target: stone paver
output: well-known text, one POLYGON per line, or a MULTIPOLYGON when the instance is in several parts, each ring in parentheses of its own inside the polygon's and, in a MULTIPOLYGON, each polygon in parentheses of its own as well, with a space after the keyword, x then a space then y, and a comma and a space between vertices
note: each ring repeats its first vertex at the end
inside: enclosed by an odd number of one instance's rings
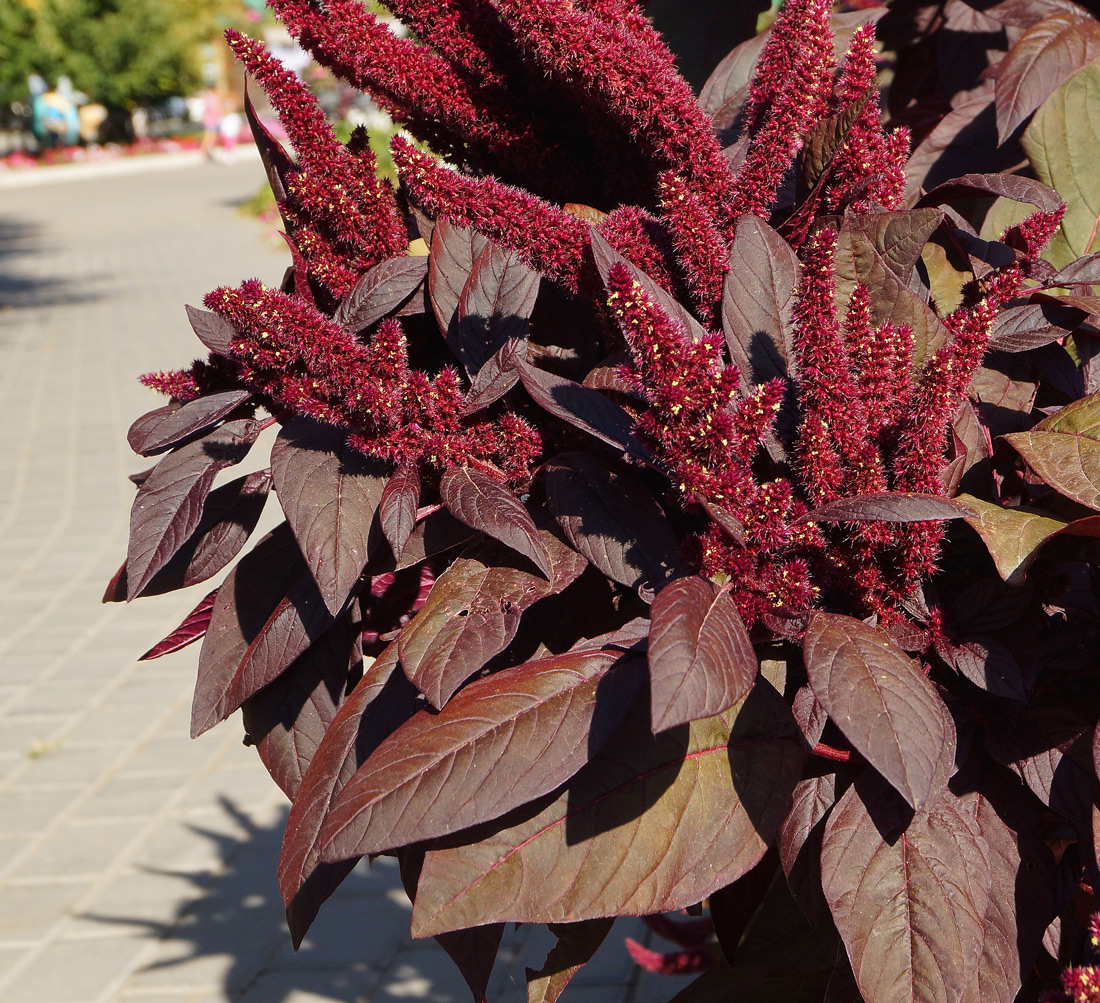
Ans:
MULTIPOLYGON (((273 875, 287 804, 242 740, 235 719, 191 743, 187 726, 195 659, 194 648, 149 664, 134 661, 198 601, 205 587, 127 605, 100 605, 102 589, 124 554, 131 487, 126 475, 145 466, 124 444, 128 423, 159 400, 135 381, 139 372, 184 365, 199 352, 181 309, 216 285, 255 275, 275 283, 286 265, 286 254, 266 244, 263 226, 237 215, 234 203, 253 194, 263 177, 257 161, 244 159, 231 167, 161 162, 147 170, 69 172, 64 182, 21 186, 0 182, 0 653, 0 1000, 12 1003, 350 1003, 413 1000, 447 1003, 471 998, 452 964, 433 942, 413 941, 408 934, 409 906, 391 860, 360 867, 325 908, 300 953, 291 951, 273 875)), ((639 923, 619 923, 572 993, 578 1003, 621 1003, 639 993, 651 998, 624 950, 623 935, 647 939, 639 923)), ((548 943, 546 932, 526 926, 507 934, 488 997, 494 1003, 525 1000, 523 967, 540 964, 548 943)), ((661 980, 662 997, 672 997, 682 980, 661 980)))

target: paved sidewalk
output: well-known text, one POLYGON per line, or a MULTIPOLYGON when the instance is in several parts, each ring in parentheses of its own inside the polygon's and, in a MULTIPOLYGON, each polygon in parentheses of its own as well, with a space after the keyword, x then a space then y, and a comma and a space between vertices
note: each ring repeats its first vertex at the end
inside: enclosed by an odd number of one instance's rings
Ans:
MULTIPOLYGON (((186 364, 198 352, 181 307, 214 286, 255 275, 275 283, 286 265, 286 253, 265 245, 263 227, 236 214, 235 203, 254 193, 263 176, 252 158, 232 166, 188 165, 120 175, 102 174, 51 185, 0 188, 0 676, 0 999, 9 1003, 310 1003, 405 1000, 466 1001, 471 996, 437 945, 408 938, 409 905, 392 866, 361 867, 322 912, 304 949, 291 952, 273 875, 287 804, 242 740, 236 718, 192 743, 187 726, 196 649, 139 665, 133 659, 170 629, 197 600, 204 588, 125 605, 99 605, 102 588, 124 554, 131 487, 125 475, 145 466, 124 444, 127 425, 158 399, 135 381, 136 373, 186 364)), ((619 924, 567 997, 578 1003, 649 1003, 670 998, 685 980, 639 977, 623 946, 624 934, 646 940, 637 923, 619 924)), ((539 965, 547 945, 544 932, 528 927, 509 934, 490 988, 490 1003, 523 1000, 523 965, 539 965)))

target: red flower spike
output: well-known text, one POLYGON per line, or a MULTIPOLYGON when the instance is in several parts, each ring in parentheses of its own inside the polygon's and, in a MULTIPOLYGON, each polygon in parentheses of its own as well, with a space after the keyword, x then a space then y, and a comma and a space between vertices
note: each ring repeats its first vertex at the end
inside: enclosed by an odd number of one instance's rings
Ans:
POLYGON ((1083 966, 1064 970, 1062 977, 1063 986, 1072 1003, 1100 1003, 1100 968, 1093 966, 1083 966))
POLYGON ((874 53, 875 31, 873 24, 867 24, 858 28, 854 33, 835 85, 835 105, 841 107, 861 99, 874 84, 876 74, 874 53))
POLYGON ((606 216, 599 224, 597 229, 617 251, 664 287, 673 288, 676 284, 669 264, 674 256, 672 243, 661 224, 651 215, 637 206, 625 205, 617 208, 606 216))
POLYGON ((139 377, 139 381, 145 386, 183 403, 199 396, 200 390, 191 372, 186 370, 176 370, 174 371, 160 371, 145 374, 139 377))
POLYGON ((728 268, 727 243, 717 229, 712 218, 697 194, 693 191, 674 172, 664 172, 659 178, 659 191, 663 212, 693 299, 707 318, 713 320, 722 296, 724 279, 728 268))

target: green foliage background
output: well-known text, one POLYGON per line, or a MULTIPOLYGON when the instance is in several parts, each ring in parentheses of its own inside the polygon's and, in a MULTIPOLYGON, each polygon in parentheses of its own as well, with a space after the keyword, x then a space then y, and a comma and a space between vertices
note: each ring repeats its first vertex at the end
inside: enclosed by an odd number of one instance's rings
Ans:
POLYGON ((201 85, 199 45, 216 37, 227 0, 3 0, 0 4, 0 105, 27 98, 27 74, 40 73, 52 86, 63 73, 92 100, 118 109, 156 103, 174 95, 191 93, 201 85))

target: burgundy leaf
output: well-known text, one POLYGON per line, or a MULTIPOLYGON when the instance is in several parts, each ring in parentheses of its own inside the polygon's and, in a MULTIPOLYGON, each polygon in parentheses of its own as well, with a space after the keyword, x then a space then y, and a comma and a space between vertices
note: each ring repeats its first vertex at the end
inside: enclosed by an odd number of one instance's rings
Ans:
POLYGON ((649 459, 649 452, 634 435, 634 421, 626 411, 599 391, 538 368, 521 360, 518 364, 519 378, 535 403, 554 416, 639 459, 649 459))
POLYGON ((917 203, 917 207, 938 206, 961 200, 997 196, 1031 204, 1043 212, 1054 212, 1060 209, 1063 201, 1051 188, 1033 179, 1007 174, 967 174, 949 180, 927 192, 917 203))
POLYGON ((241 550, 256 526, 265 506, 271 480, 270 471, 265 469, 248 474, 210 492, 206 499, 201 520, 195 532, 141 592, 142 596, 158 595, 206 581, 225 567, 241 550))
POLYGON ((792 712, 799 724, 807 743, 811 748, 818 744, 828 719, 827 714, 814 695, 811 687, 804 685, 798 689, 792 702, 792 712))
POLYGON ((427 852, 413 913, 413 936, 495 921, 568 922, 611 915, 643 915, 686 907, 735 880, 758 863, 789 807, 789 798, 802 761, 798 729, 781 697, 764 681, 737 707, 713 718, 652 736, 645 708, 638 708, 608 745, 567 785, 563 793, 535 815, 484 836, 477 842, 427 852), (638 853, 642 846, 661 846, 661 854, 638 853))
POLYGON ((548 580, 553 576, 545 545, 530 513, 502 479, 475 468, 465 467, 452 467, 445 472, 440 483, 440 494, 444 504, 455 517, 468 526, 497 540, 531 560, 548 580))
POLYGON ((241 710, 246 733, 272 778, 292 801, 297 793, 302 777, 344 697, 350 674, 361 668, 362 658, 358 627, 345 615, 275 680, 244 701, 241 710))
POLYGON ((990 900, 983 917, 982 952, 977 971, 964 992, 959 1003, 1013 1003, 1022 984, 1032 972, 1045 929, 1057 911, 1054 896, 1056 878, 1054 858, 1040 837, 1040 822, 1034 801, 1014 778, 991 768, 981 780, 981 791, 966 794, 959 800, 971 809, 989 849, 992 874, 990 900))
POLYGON ((279 888, 286 906, 288 923, 295 946, 300 944, 320 907, 354 866, 354 860, 333 864, 320 865, 317 837, 332 799, 372 750, 416 710, 415 691, 401 678, 395 645, 391 645, 365 672, 363 677, 335 714, 303 776, 289 814, 278 867, 279 888))
POLYGON ((855 784, 840 799, 826 824, 821 857, 823 888, 838 929, 848 951, 857 984, 866 1003, 955 1003, 978 967, 983 945, 983 920, 991 889, 990 850, 971 811, 946 789, 915 815, 880 779, 865 774, 866 781, 855 784))
POLYGON ((435 316, 441 330, 447 332, 458 308, 462 294, 477 259, 490 245, 488 239, 474 231, 455 226, 444 218, 436 223, 431 236, 428 264, 428 287, 430 299, 435 316))
POLYGON ((1100 284, 1100 251, 1078 258, 1061 269, 1045 283, 1050 286, 1071 286, 1076 284, 1089 285, 1100 284))
POLYGON ((319 840, 323 860, 336 861, 437 838, 490 820, 551 791, 574 775, 602 746, 621 723, 642 685, 639 660, 614 650, 555 655, 501 671, 468 685, 437 714, 422 710, 385 739, 332 800, 319 840))
POLYGON ((575 548, 608 577, 632 589, 645 585, 655 589, 679 572, 679 540, 651 493, 626 474, 611 470, 590 455, 575 452, 561 454, 545 465, 546 490, 551 511, 575 548))
POLYGON ((731 248, 722 301, 722 326, 733 361, 740 368, 744 380, 750 383, 762 383, 788 374, 788 361, 791 356, 792 315, 799 272, 798 260, 790 246, 764 222, 751 214, 740 218, 731 248))
POLYGON ((382 492, 378 508, 381 527, 395 557, 399 559, 415 524, 420 492, 420 479, 416 464, 405 463, 391 476, 382 492))
POLYGON ((555 1003, 570 981, 583 966, 596 952, 610 931, 614 922, 613 918, 600 918, 575 923, 551 924, 549 928, 556 938, 555 944, 549 952, 542 967, 537 971, 530 968, 525 969, 529 1003, 555 1003))
POLYGON ((289 528, 284 523, 263 538, 230 572, 218 590, 210 625, 200 654, 198 675, 192 711, 192 731, 194 737, 211 728, 236 708, 227 706, 232 681, 251 644, 295 586, 309 575, 289 528))
POLYGON ((1030 695, 1030 686, 1018 661, 1009 649, 994 639, 982 637, 961 640, 952 646, 952 663, 959 672, 980 688, 994 695, 1025 702, 1030 695))
POLYGON ((730 539, 743 546, 747 540, 744 527, 738 519, 727 509, 709 500, 700 494, 695 494, 695 500, 704 510, 710 519, 715 522, 730 539))
POLYGON ((369 557, 381 544, 381 535, 375 528, 375 516, 386 482, 383 464, 351 448, 343 431, 306 419, 293 419, 284 425, 271 452, 272 476, 279 501, 328 608, 334 615, 341 609, 360 577, 369 557))
POLYGON ((989 343, 990 350, 1010 352, 1021 352, 1040 347, 1065 337, 1079 326, 1086 316, 1085 311, 1050 303, 1035 303, 1004 309, 995 319, 989 343))
POLYGON ((196 434, 211 428, 249 398, 249 391, 235 390, 208 395, 183 404, 174 402, 150 412, 135 420, 127 434, 127 440, 134 451, 144 456, 157 454, 196 434))
POLYGON ((582 573, 587 563, 585 559, 544 529, 539 533, 552 570, 549 581, 508 561, 510 553, 498 544, 477 543, 454 562, 436 581, 422 609, 401 631, 397 641, 404 673, 436 709, 444 706, 458 687, 507 647, 517 633, 523 612, 538 600, 559 593, 582 573))
POLYGON ((820 854, 824 829, 824 819, 835 802, 838 795, 837 777, 834 771, 801 779, 794 789, 792 806, 778 833, 777 842, 781 864, 791 893, 805 916, 813 923, 826 913, 826 907, 821 890, 820 854))
POLYGON ((208 629, 217 592, 216 590, 204 597, 175 630, 139 657, 139 661, 151 660, 181 649, 203 637, 208 629))
POLYGON ((206 348, 218 355, 226 357, 231 356, 231 343, 240 336, 230 323, 215 313, 187 305, 185 309, 190 323, 196 335, 206 348))
POLYGON ((245 114, 266 172, 271 189, 281 212, 288 198, 286 187, 286 179, 291 171, 295 170, 295 165, 280 143, 271 132, 261 121, 248 94, 246 81, 244 100, 245 114))
POLYGON ((397 561, 395 570, 400 571, 422 563, 428 559, 469 542, 477 535, 474 530, 454 518, 446 509, 439 508, 426 516, 417 523, 409 537, 402 552, 401 558, 397 561))
POLYGON ((656 732, 720 713, 742 700, 752 687, 758 667, 757 659, 742 619, 729 593, 705 578, 690 577, 676 580, 661 590, 652 604, 648 652, 650 679, 652 729, 656 732))
POLYGON ((445 329, 447 342, 468 373, 475 374, 506 342, 526 340, 529 319, 538 294, 540 275, 525 265, 515 253, 490 243, 476 258, 460 295, 455 312, 445 329))
POLYGON ((954 758, 956 739, 954 722, 941 697, 919 667, 882 632, 850 617, 821 612, 814 614, 805 633, 804 654, 809 682, 819 702, 847 739, 916 809, 936 798, 947 781, 954 758))
POLYGON ((519 364, 525 360, 527 349, 527 340, 509 340, 500 347, 493 356, 487 359, 471 382, 463 408, 463 415, 469 415, 486 408, 501 398, 519 382, 519 364))
POLYGON ((1100 26, 1086 11, 1078 9, 1055 12, 1032 26, 1021 36, 995 68, 995 95, 998 131, 1001 142, 1005 142, 1026 118, 1076 72, 1100 57, 1100 26))
POLYGON ((364 273, 346 294, 333 315, 333 320, 351 332, 363 331, 382 318, 398 309, 425 279, 428 269, 427 257, 411 255, 384 260, 364 273))
POLYGON ((219 471, 242 460, 258 434, 258 423, 246 420, 232 421, 201 438, 179 448, 162 459, 139 488, 131 511, 129 544, 127 556, 128 600, 135 598, 196 530, 202 518, 203 504, 219 471))
POLYGON ((896 492, 879 492, 839 499, 823 504, 796 520, 794 524, 809 522, 893 522, 904 523, 974 517, 975 512, 964 504, 937 495, 896 492))
POLYGON ((713 120, 716 129, 725 130, 733 124, 746 98, 761 50, 768 37, 765 32, 748 39, 737 46, 721 60, 706 81, 700 93, 699 103, 713 120))

